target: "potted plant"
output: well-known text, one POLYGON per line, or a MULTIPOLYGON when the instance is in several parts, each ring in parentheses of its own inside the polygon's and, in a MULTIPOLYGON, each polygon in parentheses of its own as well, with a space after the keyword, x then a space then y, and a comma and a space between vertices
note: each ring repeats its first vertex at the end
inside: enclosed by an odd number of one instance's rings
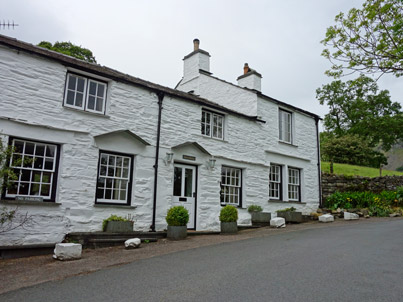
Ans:
POLYGON ((221 223, 221 233, 237 233, 238 229, 237 224, 238 217, 238 213, 237 209, 233 206, 231 205, 227 205, 221 209, 219 218, 221 223))
POLYGON ((103 220, 102 229, 104 232, 119 233, 132 232, 133 230, 133 224, 134 222, 130 214, 125 218, 120 216, 114 215, 112 215, 106 219, 103 220))
POLYGON ((292 207, 291 208, 287 208, 282 210, 277 210, 277 217, 281 217, 285 219, 286 222, 301 223, 302 221, 302 213, 300 212, 296 212, 296 208, 292 207))
POLYGON ((189 220, 189 215, 188 211, 185 207, 181 206, 174 206, 168 210, 166 218, 166 222, 168 223, 167 236, 169 239, 178 240, 185 239, 187 236, 187 224, 189 220))
POLYGON ((263 210, 261 206, 252 204, 248 207, 248 211, 251 215, 251 217, 252 225, 257 226, 259 226, 270 225, 271 213, 263 212, 262 213, 263 210))

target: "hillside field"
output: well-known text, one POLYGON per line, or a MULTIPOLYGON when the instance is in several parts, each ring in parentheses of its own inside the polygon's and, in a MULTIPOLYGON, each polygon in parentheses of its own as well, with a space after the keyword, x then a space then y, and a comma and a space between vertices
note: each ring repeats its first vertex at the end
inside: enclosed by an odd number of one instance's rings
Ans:
MULTIPOLYGON (((334 173, 337 174, 349 175, 350 176, 356 175, 368 177, 378 177, 379 175, 379 170, 380 169, 367 167, 359 166, 344 164, 335 163, 334 166, 334 173)), ((382 176, 391 175, 403 175, 403 172, 394 171, 388 170, 382 170, 382 176)), ((321 171, 324 172, 330 172, 330 163, 328 162, 323 162, 322 160, 321 165, 321 171)))

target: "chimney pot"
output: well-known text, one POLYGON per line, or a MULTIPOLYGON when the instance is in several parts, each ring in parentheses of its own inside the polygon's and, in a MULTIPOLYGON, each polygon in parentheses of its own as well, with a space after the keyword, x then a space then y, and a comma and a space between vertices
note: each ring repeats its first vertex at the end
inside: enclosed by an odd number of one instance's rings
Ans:
POLYGON ((199 50, 199 46, 200 42, 199 39, 195 39, 193 40, 194 46, 194 51, 195 51, 199 50))
POLYGON ((249 72, 249 68, 248 63, 245 63, 244 66, 244 74, 247 74, 249 72))

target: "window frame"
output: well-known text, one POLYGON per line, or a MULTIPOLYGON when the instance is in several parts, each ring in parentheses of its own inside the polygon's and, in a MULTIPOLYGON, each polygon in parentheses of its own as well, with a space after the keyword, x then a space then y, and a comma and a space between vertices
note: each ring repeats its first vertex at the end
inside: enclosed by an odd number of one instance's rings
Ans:
MULTIPOLYGON (((13 143, 14 140, 23 141, 25 146, 25 142, 34 143, 36 149, 36 144, 40 144, 54 146, 56 147, 55 151, 54 160, 54 171, 51 171, 52 174, 50 182, 50 192, 49 197, 42 196, 38 195, 28 195, 8 194, 8 190, 4 190, 1 195, 2 199, 7 200, 15 200, 17 196, 36 197, 43 198, 43 202, 51 202, 55 203, 56 201, 57 189, 59 176, 61 145, 56 143, 44 141, 22 138, 13 136, 9 136, 8 141, 8 146, 14 146, 13 143)), ((9 165, 11 165, 14 152, 12 152, 11 157, 7 158, 8 167, 13 168, 9 165)), ((29 169, 25 167, 26 170, 32 171, 36 171, 47 172, 42 168, 41 170, 33 168, 29 169)), ((20 172, 18 183, 20 181, 22 173, 20 172)), ((43 157, 45 161, 46 157, 46 152, 43 157)), ((25 155, 25 148, 22 154, 25 155)), ((31 185, 32 181, 30 179, 29 184, 31 185)), ((33 154, 35 158, 37 154, 33 154)), ((22 166, 21 170, 25 168, 22 166)), ((43 182, 38 182, 41 184, 43 182)))
POLYGON ((270 165, 269 180, 269 200, 276 200, 280 201, 283 200, 283 166, 278 164, 272 164, 270 165), (278 177, 279 175, 279 181, 273 181, 271 180, 272 174, 272 168, 274 167, 279 169, 278 177), (278 186, 278 197, 275 197, 271 196, 271 185, 272 183, 276 183, 278 186))
POLYGON ((293 167, 288 167, 288 177, 287 182, 288 200, 292 202, 300 202, 301 200, 301 169, 293 167), (290 180, 290 171, 295 171, 298 173, 296 174, 298 177, 298 183, 291 183, 290 180), (298 198, 297 199, 289 197, 291 193, 295 194, 295 192, 298 196, 298 198), (290 187, 296 187, 296 190, 291 190, 290 187))
POLYGON ((232 205, 237 207, 242 208, 242 204, 243 184, 243 170, 240 168, 228 166, 223 165, 222 167, 221 165, 221 170, 220 179, 221 177, 220 184, 220 202, 221 206, 232 205), (236 186, 224 184, 222 182, 223 173, 223 169, 230 169, 239 170, 239 186, 236 186), (223 193, 223 186, 235 188, 239 188, 238 199, 238 204, 234 203, 227 203, 222 201, 223 197, 223 195, 226 196, 223 193))
MULTIPOLYGON (((86 112, 89 112, 102 115, 106 115, 106 104, 107 98, 108 82, 97 79, 89 76, 83 75, 73 72, 68 71, 66 74, 65 84, 65 88, 63 102, 63 106, 69 108, 78 110, 86 112), (74 76, 85 80, 84 86, 83 97, 83 103, 81 107, 67 104, 67 97, 69 90, 68 85, 70 78, 70 76, 74 76), (89 90, 89 86, 91 82, 95 82, 97 85, 102 84, 104 85, 103 102, 102 107, 102 111, 93 110, 88 108, 89 90)), ((96 101, 95 103, 95 109, 96 107, 96 101)))
MULTIPOLYGON (((219 140, 224 140, 225 124, 225 115, 220 113, 203 108, 202 107, 201 118, 201 124, 200 122, 201 128, 201 135, 207 137, 208 137, 219 140), (218 117, 222 119, 221 132, 221 137, 219 137, 213 136, 214 130, 213 132, 214 126, 214 116, 218 117), (204 125, 208 125, 207 123, 203 123, 203 113, 209 114, 210 116, 210 121, 209 125, 210 129, 210 135, 204 134, 203 133, 203 128, 205 133, 206 126, 202 126, 204 125)), ((217 121, 217 130, 218 128, 218 119, 217 121)))
POLYGON ((134 155, 130 154, 123 153, 105 150, 100 150, 99 149, 97 174, 95 188, 95 204, 104 205, 130 206, 131 204, 132 193, 134 169, 134 155), (128 182, 127 193, 126 197, 126 202, 117 202, 99 201, 99 199, 97 196, 98 185, 98 181, 100 176, 101 160, 101 155, 103 154, 112 155, 126 157, 130 158, 130 162, 129 166, 130 168, 128 182))
POLYGON ((279 109, 279 140, 282 142, 290 144, 293 144, 294 137, 293 128, 293 112, 280 108, 279 109), (289 115, 289 127, 288 125, 289 131, 289 140, 286 139, 282 136, 284 136, 283 125, 283 114, 287 114, 288 117, 289 115))

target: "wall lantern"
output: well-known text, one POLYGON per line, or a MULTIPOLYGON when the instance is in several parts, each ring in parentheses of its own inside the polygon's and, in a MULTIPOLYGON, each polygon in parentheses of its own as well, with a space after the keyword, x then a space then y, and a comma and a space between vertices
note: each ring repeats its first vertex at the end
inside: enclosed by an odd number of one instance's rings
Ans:
POLYGON ((172 162, 173 158, 173 153, 171 152, 167 152, 164 161, 166 165, 172 162))
POLYGON ((209 159, 209 165, 210 169, 214 169, 216 161, 217 160, 213 157, 209 159))

